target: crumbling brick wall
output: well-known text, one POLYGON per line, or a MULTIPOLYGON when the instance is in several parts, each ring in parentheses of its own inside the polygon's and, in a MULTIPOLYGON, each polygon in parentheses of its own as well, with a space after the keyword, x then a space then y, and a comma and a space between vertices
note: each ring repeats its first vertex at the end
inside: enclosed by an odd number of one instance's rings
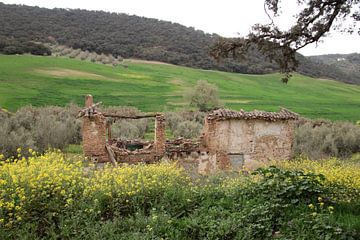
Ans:
POLYGON ((163 115, 159 115, 155 117, 155 137, 154 142, 156 155, 161 156, 163 156, 165 153, 166 133, 165 135, 166 128, 165 130, 165 119, 163 115))
MULTIPOLYGON (((83 117, 83 128, 82 132, 83 142, 83 149, 84 155, 92 160, 95 160, 99 162, 109 162, 108 154, 105 147, 106 141, 106 119, 101 113, 97 113, 89 117, 83 117)), ((85 102, 86 107, 89 107, 93 105, 93 99, 91 95, 87 95, 85 102)))
POLYGON ((207 115, 205 119, 203 135, 199 141, 183 140, 173 140, 166 141, 164 116, 159 114, 152 114, 129 117, 97 112, 95 108, 99 104, 93 104, 92 96, 88 95, 85 102, 86 108, 80 111, 79 116, 83 116, 83 147, 85 156, 100 162, 108 162, 112 160, 115 166, 115 161, 122 163, 136 163, 141 162, 152 163, 164 157, 177 160, 188 169, 196 169, 199 173, 206 174, 222 170, 236 170, 244 167, 253 167, 254 162, 272 159, 289 159, 292 154, 292 146, 294 138, 294 127, 293 120, 297 119, 298 115, 285 109, 275 113, 260 111, 246 112, 242 110, 238 112, 222 109, 215 110, 207 115), (155 133, 154 142, 149 142, 141 148, 134 150, 129 150, 126 145, 118 141, 106 141, 106 117, 133 118, 155 117, 155 133), (192 164, 197 167, 192 168, 192 164))

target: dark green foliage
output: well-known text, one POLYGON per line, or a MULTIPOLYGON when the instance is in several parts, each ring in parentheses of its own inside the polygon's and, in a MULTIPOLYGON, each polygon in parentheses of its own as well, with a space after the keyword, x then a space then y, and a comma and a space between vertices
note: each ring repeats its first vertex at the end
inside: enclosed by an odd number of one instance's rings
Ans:
POLYGON ((278 168, 274 166, 271 166, 267 168, 261 168, 255 171, 252 175, 258 175, 262 176, 262 179, 257 187, 257 196, 261 195, 266 198, 284 207, 290 204, 308 203, 316 201, 317 198, 322 196, 325 192, 324 189, 325 189, 322 185, 325 178, 323 175, 321 175, 310 173, 305 173, 302 171, 295 171, 283 170, 278 168))
POLYGON ((317 76, 327 76, 333 79, 342 79, 347 80, 344 82, 359 84, 360 68, 360 54, 356 53, 350 54, 333 54, 316 56, 312 56, 308 57, 314 64, 312 65, 314 66, 318 65, 317 70, 320 71, 317 76))
POLYGON ((36 43, 29 41, 20 41, 3 37, 0 36, 0 53, 6 54, 8 55, 19 54, 23 54, 28 53, 34 55, 48 56, 51 55, 51 50, 47 47, 42 44, 36 43))

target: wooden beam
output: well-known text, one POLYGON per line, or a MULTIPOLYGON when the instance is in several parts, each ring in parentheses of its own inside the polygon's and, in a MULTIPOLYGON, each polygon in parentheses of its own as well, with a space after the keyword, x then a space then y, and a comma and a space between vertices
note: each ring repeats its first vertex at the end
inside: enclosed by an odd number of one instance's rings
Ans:
POLYGON ((119 115, 115 114, 111 114, 103 113, 103 116, 108 117, 124 119, 137 119, 148 118, 152 118, 160 115, 162 114, 148 114, 144 115, 130 116, 119 115))
POLYGON ((110 145, 106 144, 105 146, 108 153, 110 159, 114 167, 118 166, 117 165, 114 152, 113 151, 110 145))
POLYGON ((98 107, 101 103, 102 105, 102 102, 98 102, 100 103, 93 104, 90 106, 83 109, 79 111, 78 115, 75 117, 78 118, 85 116, 86 117, 91 116, 95 113, 97 113, 96 111, 96 107, 98 107))

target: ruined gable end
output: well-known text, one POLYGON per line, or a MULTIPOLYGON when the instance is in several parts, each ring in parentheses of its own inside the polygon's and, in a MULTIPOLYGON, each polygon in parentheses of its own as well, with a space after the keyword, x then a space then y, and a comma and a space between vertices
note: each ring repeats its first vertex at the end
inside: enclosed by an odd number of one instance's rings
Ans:
POLYGON ((291 158, 292 152, 292 145, 294 138, 294 120, 298 119, 298 115, 284 108, 279 112, 272 112, 258 111, 246 112, 242 110, 238 112, 224 109, 219 109, 210 113, 206 116, 203 137, 203 145, 208 149, 210 158, 216 158, 216 169, 223 170, 230 168, 235 169, 239 169, 243 167, 254 168, 259 167, 259 162, 274 159, 287 159, 291 158))

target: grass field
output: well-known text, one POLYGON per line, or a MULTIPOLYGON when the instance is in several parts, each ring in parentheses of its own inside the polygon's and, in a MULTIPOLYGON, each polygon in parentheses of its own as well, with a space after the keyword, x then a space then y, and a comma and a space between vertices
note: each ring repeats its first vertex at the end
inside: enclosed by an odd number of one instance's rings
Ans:
POLYGON ((106 105, 121 105, 134 106, 144 111, 180 110, 187 106, 183 97, 185 92, 192 88, 198 80, 205 80, 218 86, 221 100, 227 108, 251 110, 255 109, 277 111, 281 105, 306 117, 356 121, 360 119, 360 86, 351 85, 329 80, 316 79, 296 74, 287 85, 281 83, 279 74, 257 75, 251 75, 202 70, 163 64, 139 62, 127 62, 128 68, 107 66, 71 59, 51 57, 27 56, 10 56, 0 55, 0 106, 9 110, 13 111, 25 105, 41 106, 48 105, 65 105, 72 102, 82 105, 85 94, 92 94, 96 102, 101 101, 106 105))

